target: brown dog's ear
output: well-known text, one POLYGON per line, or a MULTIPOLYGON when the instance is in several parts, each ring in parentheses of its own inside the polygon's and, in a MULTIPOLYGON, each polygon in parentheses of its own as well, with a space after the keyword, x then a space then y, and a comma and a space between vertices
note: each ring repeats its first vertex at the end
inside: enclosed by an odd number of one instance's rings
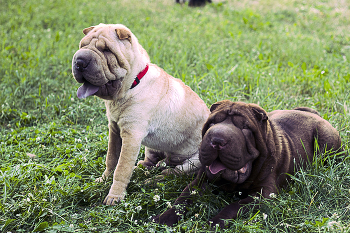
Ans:
POLYGON ((219 106, 224 105, 232 105, 232 102, 228 100, 224 100, 217 102, 213 104, 210 108, 210 112, 212 112, 218 108, 219 106))
POLYGON ((128 39, 128 40, 131 44, 131 35, 129 31, 123 28, 121 29, 115 29, 116 32, 119 39, 121 40, 128 39))
POLYGON ((96 27, 93 26, 83 29, 83 33, 86 35, 92 30, 96 27))
POLYGON ((221 104, 219 102, 217 103, 212 104, 212 106, 210 108, 210 112, 212 112, 221 104))
POLYGON ((255 104, 250 104, 252 110, 255 116, 260 122, 268 120, 268 118, 267 114, 265 110, 259 106, 255 104))

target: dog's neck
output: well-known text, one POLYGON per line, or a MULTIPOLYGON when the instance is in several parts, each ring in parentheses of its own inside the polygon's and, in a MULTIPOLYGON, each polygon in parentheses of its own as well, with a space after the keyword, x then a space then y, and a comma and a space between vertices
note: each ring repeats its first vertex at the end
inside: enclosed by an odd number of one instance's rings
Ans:
POLYGON ((140 81, 144 76, 147 72, 149 67, 148 63, 145 68, 139 73, 132 84, 133 85, 129 88, 132 89, 140 83, 140 81))

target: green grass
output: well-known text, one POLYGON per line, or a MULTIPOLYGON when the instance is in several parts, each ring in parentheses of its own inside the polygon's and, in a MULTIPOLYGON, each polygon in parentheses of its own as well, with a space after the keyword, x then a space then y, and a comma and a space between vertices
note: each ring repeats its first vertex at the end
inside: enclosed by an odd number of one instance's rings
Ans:
POLYGON ((93 182, 104 170, 104 157, 107 151, 108 131, 104 106, 101 100, 93 96, 80 101, 76 96, 78 85, 71 76, 71 60, 83 35, 81 29, 101 23, 121 23, 130 28, 148 52, 152 62, 163 68, 170 74, 181 79, 201 96, 208 106, 217 101, 225 99, 257 103, 268 111, 305 106, 312 107, 340 131, 345 152, 334 157, 327 154, 313 163, 310 167, 295 174, 288 189, 282 190, 273 199, 266 201, 259 211, 254 211, 229 223, 232 230, 243 232, 350 232, 350 165, 349 161, 350 113, 350 4, 345 1, 327 0, 318 1, 306 0, 275 1, 271 0, 215 2, 203 8, 190 8, 174 4, 172 0, 129 1, 125 0, 105 1, 76 1, 0 0, 0 199, 0 232, 29 232, 34 231, 57 232, 201 232, 209 219, 234 198, 217 190, 216 195, 208 191, 194 204, 189 213, 179 224, 171 228, 152 223, 149 218, 164 211, 194 177, 169 177, 155 188, 144 184, 144 180, 156 175, 159 171, 135 171, 125 200, 119 205, 112 207, 100 204, 111 186, 111 178, 105 183, 93 182), (30 158, 26 153, 35 154, 36 158, 30 158))

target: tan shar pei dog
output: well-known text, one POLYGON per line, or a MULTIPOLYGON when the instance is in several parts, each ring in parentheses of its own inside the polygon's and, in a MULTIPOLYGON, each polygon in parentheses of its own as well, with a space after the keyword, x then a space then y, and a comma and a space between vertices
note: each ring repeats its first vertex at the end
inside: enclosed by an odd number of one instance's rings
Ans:
MULTIPOLYGON (((106 168, 100 180, 105 180, 114 170, 113 183, 108 194, 103 203, 108 205, 112 205, 124 198, 140 149, 141 144, 145 146, 145 160, 138 162, 147 167, 159 166, 165 164, 173 167, 178 171, 191 172, 199 169, 198 149, 201 141, 201 129, 209 114, 209 110, 200 97, 181 81, 171 76, 156 65, 151 63, 148 55, 132 32, 126 27, 120 24, 110 25, 102 24, 83 29, 85 36, 80 42, 79 50, 75 53, 72 63, 73 74, 76 81, 83 84, 77 91, 77 97, 82 98, 94 95, 104 99, 107 117, 109 122, 109 135, 108 150, 106 158, 106 168)), ((169 168, 162 173, 171 172, 169 168)))
POLYGON ((299 167, 313 161, 314 154, 328 150, 338 150, 341 146, 341 141, 338 131, 328 122, 320 117, 316 110, 308 108, 297 108, 293 110, 278 110, 268 113, 256 104, 249 104, 225 100, 212 105, 210 115, 202 130, 203 139, 200 148, 199 158, 203 166, 198 173, 197 178, 189 185, 184 190, 171 209, 154 218, 155 221, 169 225, 175 224, 187 211, 196 195, 191 195, 193 187, 205 188, 206 181, 213 182, 227 192, 238 192, 240 201, 229 204, 215 216, 211 220, 212 225, 218 224, 223 228, 225 219, 235 219, 239 213, 245 213, 250 209, 257 207, 257 197, 269 198, 271 193, 276 193, 281 186, 285 185, 289 174, 293 174, 299 167), (317 141, 319 148, 318 150, 315 141, 317 141))

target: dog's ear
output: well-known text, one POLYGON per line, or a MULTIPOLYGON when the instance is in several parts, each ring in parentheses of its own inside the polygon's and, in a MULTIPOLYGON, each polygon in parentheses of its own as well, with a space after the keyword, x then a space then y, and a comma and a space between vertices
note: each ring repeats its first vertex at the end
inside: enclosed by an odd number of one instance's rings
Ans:
POLYGON ((265 110, 259 106, 255 104, 249 104, 257 120, 261 122, 268 120, 268 118, 267 114, 265 110))
POLYGON ((83 33, 86 35, 92 30, 96 27, 93 26, 83 29, 83 33))
POLYGON ((130 32, 126 29, 122 28, 123 29, 115 29, 116 32, 119 39, 122 40, 127 39, 131 44, 131 36, 130 32))
POLYGON ((222 105, 223 106, 228 105, 232 105, 232 102, 228 100, 224 100, 217 102, 213 104, 210 108, 210 112, 212 112, 218 108, 218 107, 222 105))
POLYGON ((212 106, 210 108, 210 112, 213 112, 219 105, 220 107, 220 103, 219 102, 217 103, 212 104, 212 106))

